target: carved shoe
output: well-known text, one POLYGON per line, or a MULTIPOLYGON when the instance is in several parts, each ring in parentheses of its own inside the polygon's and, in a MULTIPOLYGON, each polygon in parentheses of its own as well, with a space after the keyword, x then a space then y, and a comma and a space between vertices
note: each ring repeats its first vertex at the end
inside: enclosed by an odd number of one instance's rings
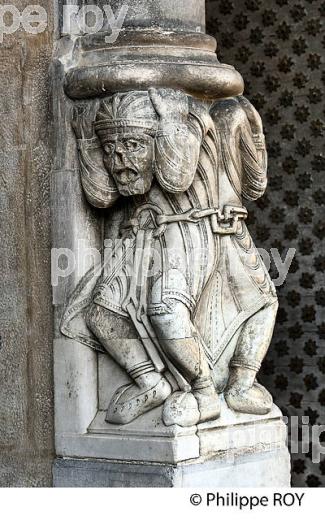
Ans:
POLYGON ((171 386, 162 376, 159 381, 153 386, 149 388, 141 388, 134 383, 122 386, 114 394, 109 404, 105 420, 108 422, 116 424, 127 424, 129 423, 141 415, 162 404, 171 393, 171 386))
POLYGON ((206 389, 194 390, 193 394, 198 404, 200 415, 199 422, 211 421, 216 419, 220 416, 221 406, 220 398, 214 388, 212 389, 208 388, 206 389))
POLYGON ((166 426, 177 425, 185 427, 196 425, 199 421, 200 415, 198 404, 193 394, 189 392, 176 391, 166 400, 163 409, 163 421, 166 426))
POLYGON ((271 394, 261 385, 255 381, 250 388, 242 388, 238 383, 227 388, 224 395, 227 403, 230 408, 237 412, 260 415, 263 415, 269 413, 272 407, 273 400, 271 394))

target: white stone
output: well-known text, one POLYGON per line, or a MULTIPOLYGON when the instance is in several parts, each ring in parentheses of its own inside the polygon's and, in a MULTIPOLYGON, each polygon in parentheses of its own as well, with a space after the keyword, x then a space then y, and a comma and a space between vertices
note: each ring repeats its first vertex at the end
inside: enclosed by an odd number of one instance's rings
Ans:
POLYGON ((183 428, 178 426, 165 426, 161 418, 161 406, 127 425, 115 425, 105 422, 105 411, 99 411, 90 425, 86 433, 80 434, 68 432, 57 435, 57 455, 64 457, 74 457, 97 458, 112 460, 139 461, 169 463, 178 463, 190 460, 201 463, 208 457, 215 457, 221 462, 226 461, 228 465, 237 458, 245 454, 264 453, 280 449, 286 451, 286 429, 280 410, 274 405, 272 411, 264 416, 259 416, 233 413, 222 398, 221 417, 217 420, 204 423, 194 427, 183 428))

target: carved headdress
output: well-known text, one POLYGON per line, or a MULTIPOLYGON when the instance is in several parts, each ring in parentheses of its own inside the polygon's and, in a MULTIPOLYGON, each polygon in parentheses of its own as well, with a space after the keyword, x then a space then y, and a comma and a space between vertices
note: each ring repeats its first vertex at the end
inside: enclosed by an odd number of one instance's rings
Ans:
POLYGON ((109 98, 102 100, 96 115, 95 125, 95 129, 101 141, 105 141, 105 136, 111 133, 138 132, 140 128, 151 135, 155 135, 158 128, 158 117, 150 99, 148 92, 140 91, 122 94, 115 94, 109 98))

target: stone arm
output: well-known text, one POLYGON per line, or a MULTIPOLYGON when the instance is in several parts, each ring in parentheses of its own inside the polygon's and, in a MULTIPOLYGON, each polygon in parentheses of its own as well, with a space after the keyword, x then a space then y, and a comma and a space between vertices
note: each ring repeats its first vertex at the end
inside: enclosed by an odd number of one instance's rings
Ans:
POLYGON ((103 153, 101 145, 93 130, 93 120, 90 116, 89 110, 83 111, 76 109, 74 113, 72 125, 76 135, 77 141, 80 169, 81 181, 84 192, 89 203, 95 207, 100 208, 110 208, 120 196, 114 180, 107 171, 103 163, 103 153))
POLYGON ((156 167, 155 171, 156 179, 164 190, 171 193, 184 192, 191 186, 196 172, 199 158, 202 139, 202 130, 196 119, 189 112, 189 105, 188 96, 181 92, 150 89, 149 93, 154 107, 159 117, 159 127, 156 135, 155 144, 155 159, 156 167))
POLYGON ((211 115, 214 122, 218 138, 220 143, 221 157, 218 159, 224 161, 224 168, 231 177, 231 181, 239 194, 247 200, 255 200, 264 194, 267 184, 267 155, 261 119, 258 113, 246 98, 239 96, 216 102, 212 108, 211 115))

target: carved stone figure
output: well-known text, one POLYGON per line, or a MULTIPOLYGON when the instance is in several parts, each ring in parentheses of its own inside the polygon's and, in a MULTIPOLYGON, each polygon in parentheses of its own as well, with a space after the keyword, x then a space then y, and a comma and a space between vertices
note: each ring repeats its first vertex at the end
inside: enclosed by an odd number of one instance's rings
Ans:
POLYGON ((125 425, 160 404, 165 425, 189 426, 217 418, 221 412, 219 394, 223 391, 229 408, 242 413, 265 414, 271 410, 272 397, 257 381, 256 377, 271 340, 277 308, 277 301, 274 287, 245 225, 247 213, 242 200, 255 200, 265 192, 267 159, 261 120, 253 106, 241 95, 211 102, 199 100, 181 91, 167 88, 150 88, 146 90, 131 90, 85 101, 75 107, 73 125, 78 145, 81 181, 86 198, 92 206, 103 209, 105 224, 102 262, 91 269, 83 278, 72 295, 61 322, 61 331, 65 335, 111 356, 129 375, 132 382, 119 388, 110 398, 106 421, 125 425))

